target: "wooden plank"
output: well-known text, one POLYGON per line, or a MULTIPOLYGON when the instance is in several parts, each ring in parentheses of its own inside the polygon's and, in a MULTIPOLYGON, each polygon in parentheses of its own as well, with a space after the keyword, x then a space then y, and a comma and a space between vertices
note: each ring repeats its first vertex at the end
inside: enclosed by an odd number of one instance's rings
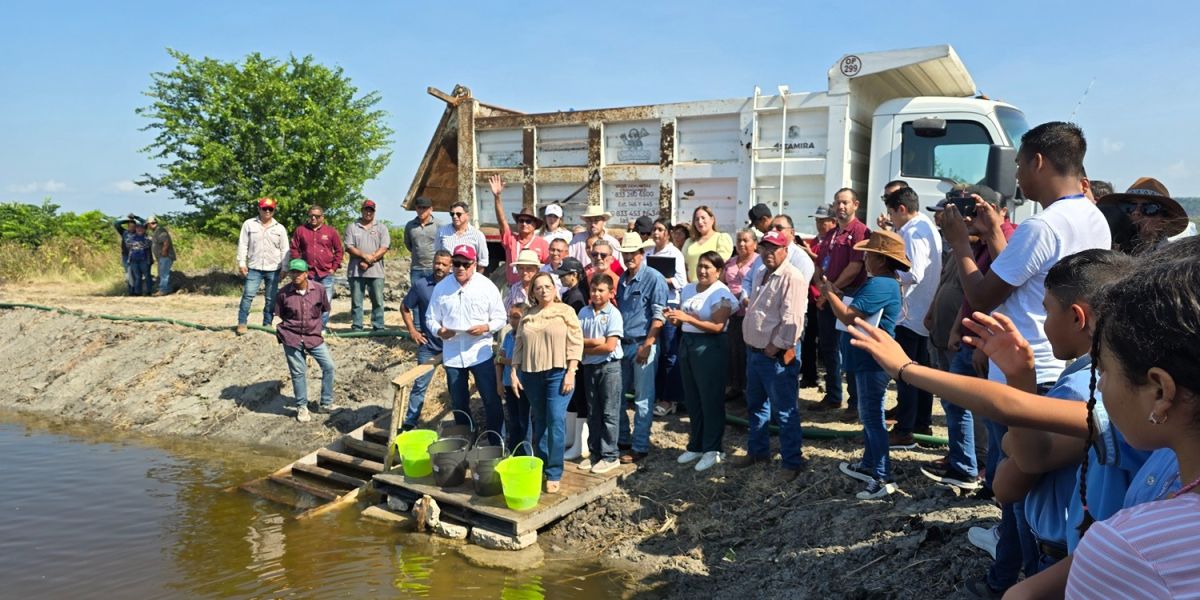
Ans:
POLYGON ((273 474, 268 478, 272 481, 298 490, 324 500, 328 501, 336 499, 340 495, 337 491, 314 484, 302 481, 290 475, 281 475, 273 474))
POLYGON ((310 518, 320 515, 333 510, 338 509, 353 503, 358 499, 362 492, 367 487, 361 487, 350 491, 330 502, 325 503, 310 509, 295 517, 299 520, 310 518))
POLYGON ((294 497, 289 497, 276 493, 268 488, 267 478, 263 478, 244 483, 237 487, 250 494, 293 509, 300 509, 300 502, 294 497))
POLYGON ((348 449, 359 454, 366 455, 378 461, 383 460, 387 452, 387 446, 347 436, 342 440, 348 449))
POLYGON ((399 375, 391 383, 397 387, 411 386, 416 379, 428 373, 434 372, 437 366, 442 365, 442 355, 438 354, 423 363, 421 363, 399 375))
POLYGON ((383 472, 383 466, 381 463, 326 449, 320 449, 317 454, 317 465, 322 466, 326 466, 329 464, 341 466, 347 469, 373 474, 383 472))
POLYGON ((372 423, 367 425, 363 431, 364 439, 370 438, 372 440, 385 440, 381 443, 386 446, 391 443, 391 440, 387 430, 372 423))
POLYGON ((366 485, 367 481, 315 465, 301 463, 293 465, 293 473, 298 473, 322 479, 331 484, 351 488, 357 488, 366 485))

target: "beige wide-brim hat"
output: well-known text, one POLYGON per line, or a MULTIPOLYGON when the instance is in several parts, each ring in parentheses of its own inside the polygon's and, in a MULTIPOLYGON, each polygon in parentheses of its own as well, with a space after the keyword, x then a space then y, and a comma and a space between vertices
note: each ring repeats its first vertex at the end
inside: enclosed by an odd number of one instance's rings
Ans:
POLYGON ((638 234, 629 231, 623 238, 617 251, 623 253, 634 253, 654 245, 652 240, 643 241, 638 234))
POLYGON ((1097 206, 1116 205, 1124 201, 1132 201, 1137 200, 1158 202, 1163 208, 1163 230, 1167 238, 1183 232, 1188 227, 1188 216, 1185 209, 1175 200, 1171 198, 1166 186, 1154 178, 1146 177, 1141 177, 1124 193, 1115 193, 1107 194, 1097 200, 1097 206))
POLYGON ((903 238, 891 231, 872 231, 869 238, 859 242, 853 246, 854 250, 879 254, 895 260, 904 266, 907 271, 911 266, 911 262, 907 256, 903 238))
POLYGON ((532 266, 540 268, 542 265, 536 251, 526 249, 519 252, 512 266, 532 266))
POLYGON ((606 220, 611 219, 611 213, 603 211, 598 205, 590 205, 581 216, 582 219, 601 217, 606 220))

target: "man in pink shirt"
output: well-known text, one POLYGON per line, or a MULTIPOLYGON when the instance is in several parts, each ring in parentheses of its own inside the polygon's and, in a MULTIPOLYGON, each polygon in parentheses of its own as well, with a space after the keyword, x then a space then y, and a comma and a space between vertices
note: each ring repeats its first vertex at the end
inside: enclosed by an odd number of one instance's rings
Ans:
POLYGON ((494 209, 501 236, 501 242, 506 252, 506 266, 505 270, 507 281, 510 286, 522 278, 513 264, 522 250, 531 250, 537 253, 540 263, 546 263, 548 259, 549 244, 546 239, 535 235, 536 229, 542 225, 542 220, 523 208, 521 213, 512 213, 517 227, 515 235, 506 219, 501 199, 504 183, 501 175, 491 175, 489 182, 494 199, 494 209))
MULTIPOLYGON (((308 211, 308 222, 296 230, 291 240, 290 255, 292 259, 303 259, 309 266, 309 278, 321 285, 325 292, 327 299, 331 304, 333 297, 334 273, 340 269, 345 254, 341 238, 336 229, 325 222, 323 208, 314 204, 308 211)), ((328 310, 322 314, 322 329, 327 326, 329 315, 328 310)))

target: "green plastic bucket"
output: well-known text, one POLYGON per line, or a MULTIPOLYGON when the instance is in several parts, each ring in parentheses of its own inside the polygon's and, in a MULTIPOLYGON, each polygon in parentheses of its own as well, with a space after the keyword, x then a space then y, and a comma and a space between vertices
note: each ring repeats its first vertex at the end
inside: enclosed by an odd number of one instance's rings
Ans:
POLYGON ((509 509, 519 511, 530 510, 536 506, 540 498, 543 470, 543 460, 533 456, 511 456, 497 463, 495 471, 499 474, 505 502, 509 509))
POLYGON ((410 431, 402 433, 395 438, 393 445, 401 460, 405 476, 415 478, 425 477, 433 473, 433 469, 428 447, 436 441, 438 436, 437 431, 424 429, 415 429, 410 431))

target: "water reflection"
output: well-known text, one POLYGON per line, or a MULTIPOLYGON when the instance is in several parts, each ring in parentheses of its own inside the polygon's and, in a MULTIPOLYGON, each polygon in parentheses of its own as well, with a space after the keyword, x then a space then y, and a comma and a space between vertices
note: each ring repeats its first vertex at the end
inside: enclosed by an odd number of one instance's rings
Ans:
POLYGON ((204 597, 208 598, 311 597, 485 598, 507 600, 554 598, 620 598, 620 583, 603 577, 580 578, 596 566, 561 560, 531 573, 513 574, 473 567, 460 558, 453 546, 432 541, 425 534, 405 533, 360 518, 351 510, 298 522, 289 509, 236 490, 238 484, 270 472, 288 460, 286 455, 259 448, 152 439, 131 440, 129 434, 36 421, 0 413, 0 448, 6 485, 0 487, 0 576, 6 597, 204 597))

